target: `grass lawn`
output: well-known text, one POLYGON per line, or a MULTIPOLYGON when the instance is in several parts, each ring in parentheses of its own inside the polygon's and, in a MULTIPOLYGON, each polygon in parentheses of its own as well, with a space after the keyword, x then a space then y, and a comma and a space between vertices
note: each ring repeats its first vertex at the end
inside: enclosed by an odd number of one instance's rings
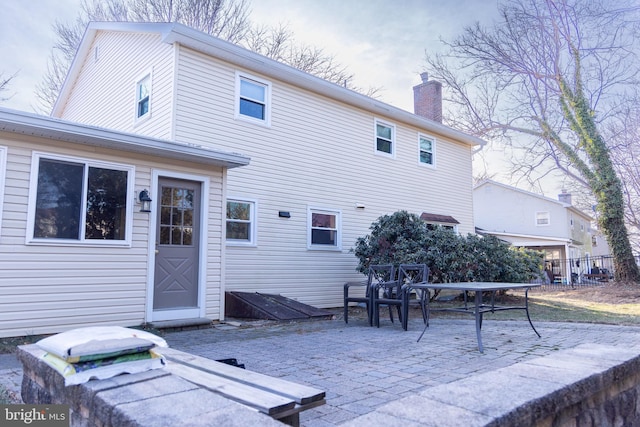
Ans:
MULTIPOLYGON (((621 285, 611 284, 577 289, 553 290, 533 290, 529 292, 529 309, 533 321, 595 323, 629 325, 640 325, 640 285, 621 285)), ((524 305, 524 292, 514 291, 498 297, 496 304, 517 305, 524 305)), ((489 318, 508 320, 522 320, 522 313, 517 311, 504 311, 485 314, 489 318)), ((436 301, 431 304, 431 308, 443 308, 459 306, 461 301, 445 302, 436 301)), ((436 318, 447 316, 469 316, 466 314, 448 313, 435 311, 432 316, 436 318)))

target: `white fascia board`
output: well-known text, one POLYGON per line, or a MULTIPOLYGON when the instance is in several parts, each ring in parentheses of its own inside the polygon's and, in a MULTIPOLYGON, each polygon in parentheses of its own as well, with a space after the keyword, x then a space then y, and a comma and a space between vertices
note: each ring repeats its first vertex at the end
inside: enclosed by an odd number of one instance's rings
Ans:
POLYGON ((15 110, 0 108, 0 131, 58 140, 80 144, 107 148, 193 162, 201 164, 232 168, 248 165, 250 161, 249 157, 239 154, 213 150, 206 147, 180 143, 133 134, 125 133, 33 114, 15 110))
MULTIPOLYGON (((538 245, 543 244, 566 244, 571 243, 571 239, 559 237, 540 236, 519 234, 504 232, 499 232, 491 231, 484 229, 479 232, 481 234, 487 234, 505 238, 518 239, 521 241, 534 242, 538 245)), ((522 246, 519 243, 518 246, 522 246)))

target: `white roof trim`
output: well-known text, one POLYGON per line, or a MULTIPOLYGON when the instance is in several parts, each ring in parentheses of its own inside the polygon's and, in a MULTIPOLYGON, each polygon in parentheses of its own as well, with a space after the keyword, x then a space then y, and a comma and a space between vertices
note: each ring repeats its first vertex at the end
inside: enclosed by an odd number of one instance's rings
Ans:
POLYGON ((492 231, 484 229, 477 229, 477 234, 487 234, 497 236, 506 237, 510 237, 516 239, 520 239, 530 241, 540 241, 542 242, 547 241, 557 243, 561 243, 566 244, 571 243, 571 239, 559 237, 545 236, 529 235, 513 233, 492 231))
POLYGON ((122 22, 93 22, 88 25, 76 55, 52 112, 53 117, 59 115, 63 102, 67 98, 95 36, 98 31, 112 31, 158 33, 163 41, 171 44, 176 43, 216 57, 238 66, 244 67, 268 76, 316 93, 377 114, 383 114, 385 117, 417 127, 425 131, 438 134, 472 146, 485 145, 485 141, 481 139, 456 130, 437 122, 422 117, 319 78, 231 43, 178 23, 144 23, 122 22))
POLYGON ((20 111, 0 108, 0 131, 39 137, 80 144, 107 148, 193 162, 201 164, 232 168, 248 165, 250 158, 243 155, 214 150, 205 147, 186 144, 115 131, 44 116, 37 115, 20 111))

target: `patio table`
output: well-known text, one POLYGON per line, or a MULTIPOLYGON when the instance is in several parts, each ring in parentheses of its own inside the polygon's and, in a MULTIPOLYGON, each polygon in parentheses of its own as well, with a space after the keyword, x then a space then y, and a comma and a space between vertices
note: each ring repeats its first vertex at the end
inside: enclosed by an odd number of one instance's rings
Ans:
MULTIPOLYGON (((481 334, 481 330, 484 313, 508 310, 524 310, 530 325, 534 332, 540 337, 542 337, 535 328, 530 317, 528 305, 528 293, 531 288, 540 287, 541 284, 489 282, 460 282, 458 283, 428 283, 413 285, 413 289, 424 289, 429 290, 433 289, 452 290, 475 293, 474 304, 472 307, 468 305, 466 298, 463 307, 432 309, 428 308, 428 311, 442 311, 471 313, 475 315, 475 320, 478 348, 481 353, 484 352, 481 334), (525 304, 516 306, 500 305, 495 304, 495 293, 498 291, 508 290, 511 289, 525 289, 525 304), (483 292, 491 292, 491 300, 489 304, 483 303, 483 292)), ((427 322, 423 331, 418 340, 420 340, 429 326, 428 315, 427 316, 427 322)), ((405 312, 405 317, 409 314, 405 312)))

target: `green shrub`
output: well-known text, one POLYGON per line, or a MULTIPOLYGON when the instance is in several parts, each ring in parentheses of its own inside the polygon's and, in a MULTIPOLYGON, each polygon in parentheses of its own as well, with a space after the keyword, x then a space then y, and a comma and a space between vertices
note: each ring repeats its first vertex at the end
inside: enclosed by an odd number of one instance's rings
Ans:
POLYGON ((357 270, 365 274, 370 265, 382 264, 425 263, 431 270, 430 281, 434 283, 477 281, 488 282, 510 282, 525 283, 539 277, 542 272, 542 253, 535 251, 515 248, 493 236, 485 236, 473 235, 461 236, 452 230, 440 226, 430 227, 416 215, 405 211, 400 211, 379 217, 370 227, 371 232, 366 236, 358 238, 353 252, 359 260, 357 270))

